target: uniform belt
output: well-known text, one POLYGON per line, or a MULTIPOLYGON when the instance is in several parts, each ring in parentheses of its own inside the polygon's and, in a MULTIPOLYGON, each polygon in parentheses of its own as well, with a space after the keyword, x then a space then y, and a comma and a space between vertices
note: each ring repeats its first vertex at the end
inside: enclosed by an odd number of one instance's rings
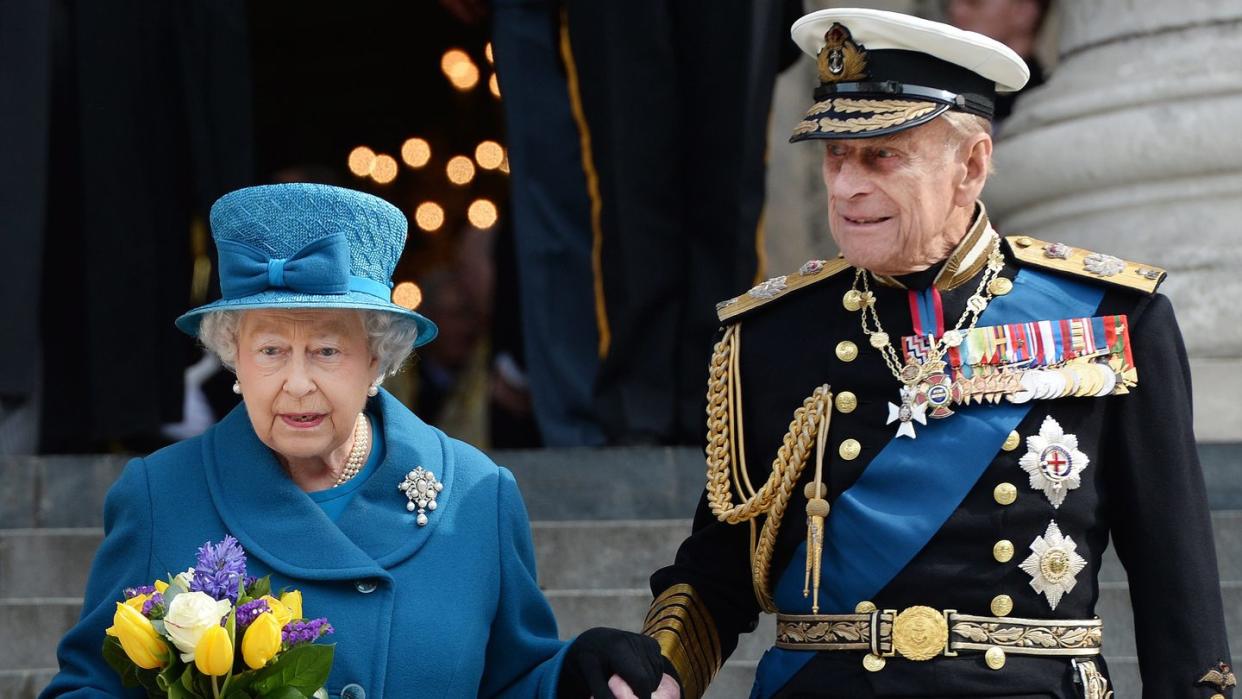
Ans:
POLYGON ((825 615, 800 615, 778 614, 776 647, 795 650, 864 651, 880 657, 898 656, 915 661, 929 660, 939 655, 954 656, 960 651, 988 651, 996 647, 1009 654, 1055 656, 1094 656, 1099 654, 1102 641, 1102 623, 1101 619, 1079 620, 1056 619, 1050 620, 961 614, 954 610, 937 610, 924 606, 914 606, 901 610, 878 610, 868 613, 825 615))

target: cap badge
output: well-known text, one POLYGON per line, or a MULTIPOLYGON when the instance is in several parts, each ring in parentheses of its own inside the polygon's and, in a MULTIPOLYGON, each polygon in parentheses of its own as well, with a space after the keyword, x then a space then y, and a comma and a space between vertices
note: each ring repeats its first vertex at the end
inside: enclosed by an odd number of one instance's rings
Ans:
POLYGON ((834 23, 825 34, 825 44, 820 50, 817 57, 818 71, 821 83, 835 83, 845 81, 855 81, 866 77, 866 51, 863 45, 854 42, 848 29, 839 23, 834 23))

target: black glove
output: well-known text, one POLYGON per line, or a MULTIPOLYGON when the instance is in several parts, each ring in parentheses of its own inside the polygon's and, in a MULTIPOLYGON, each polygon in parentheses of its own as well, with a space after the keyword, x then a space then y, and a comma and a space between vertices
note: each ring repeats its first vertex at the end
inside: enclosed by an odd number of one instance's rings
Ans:
POLYGON ((676 677, 669 662, 661 655, 658 643, 650 637, 606 627, 597 627, 585 631, 573 641, 566 655, 559 680, 558 695, 559 699, 584 699, 589 696, 598 699, 616 699, 608 686, 608 681, 614 673, 627 682, 638 696, 650 696, 658 687, 666 671, 676 677))

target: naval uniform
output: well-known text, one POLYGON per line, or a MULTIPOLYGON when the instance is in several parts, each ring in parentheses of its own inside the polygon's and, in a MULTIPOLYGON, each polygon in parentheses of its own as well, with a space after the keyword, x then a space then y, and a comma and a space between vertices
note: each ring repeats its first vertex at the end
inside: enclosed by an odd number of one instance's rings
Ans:
MULTIPOLYGON (((726 410, 718 400, 710 406, 708 455, 734 452, 730 469, 744 458, 745 472, 729 476, 730 496, 741 500, 768 481, 775 459, 806 464, 789 495, 766 568, 755 560, 773 509, 749 521, 721 522, 705 494, 674 564, 654 573, 646 632, 660 641, 688 696, 700 695, 743 633, 755 631, 764 596, 780 616, 779 642, 761 660, 752 697, 1109 697, 1108 667, 1100 646, 1112 653, 1138 656, 1146 698, 1229 697, 1232 679, 1208 506, 1192 430, 1190 372, 1170 301, 1156 292, 1163 270, 1016 235, 999 241, 1004 258, 996 293, 977 322, 980 328, 1071 318, 1110 318, 1111 339, 1128 332, 1128 359, 1114 378, 1128 393, 951 406, 955 414, 914 426, 915 439, 894 436, 898 423, 887 424, 900 384, 842 299, 855 284, 855 270, 843 260, 818 261, 719 306, 723 334, 716 350, 713 381, 738 384, 726 410), (824 521, 818 616, 812 616, 807 580, 807 486, 816 477, 815 433, 803 419, 801 439, 790 427, 821 385, 826 424, 821 477, 831 509, 824 521), (1137 652, 1110 638, 1109 619, 1096 619, 1101 590, 1098 573, 1110 535, 1128 574, 1137 638, 1137 652), (1043 473, 1072 463, 1078 485, 1050 495, 1043 473)), ((928 271, 897 278, 867 277, 875 308, 895 347, 900 338, 952 328, 987 271, 976 250, 993 235, 981 206, 967 235, 948 259, 928 271)))

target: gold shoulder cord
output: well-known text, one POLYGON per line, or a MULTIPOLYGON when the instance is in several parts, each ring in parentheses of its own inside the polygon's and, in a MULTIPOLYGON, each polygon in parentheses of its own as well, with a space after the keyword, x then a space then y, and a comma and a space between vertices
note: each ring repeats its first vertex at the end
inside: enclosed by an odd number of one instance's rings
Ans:
POLYGON ((832 393, 828 385, 818 386, 796 411, 772 465, 771 475, 757 491, 749 480, 745 459, 740 372, 740 323, 729 327, 714 349, 709 371, 708 399, 707 470, 707 498, 713 513, 720 521, 730 524, 749 523, 751 527, 751 559, 752 579, 757 600, 764 611, 775 612, 776 608, 771 592, 769 569, 777 535, 791 495, 806 466, 811 450, 818 447, 816 477, 808 506, 808 584, 813 577, 816 609, 819 584, 819 553, 821 549, 823 519, 827 514, 827 502, 823 500, 822 471, 823 448, 830 421, 832 393), (767 516, 756 542, 756 517, 767 516), (734 489, 745 499, 734 505, 734 489))

